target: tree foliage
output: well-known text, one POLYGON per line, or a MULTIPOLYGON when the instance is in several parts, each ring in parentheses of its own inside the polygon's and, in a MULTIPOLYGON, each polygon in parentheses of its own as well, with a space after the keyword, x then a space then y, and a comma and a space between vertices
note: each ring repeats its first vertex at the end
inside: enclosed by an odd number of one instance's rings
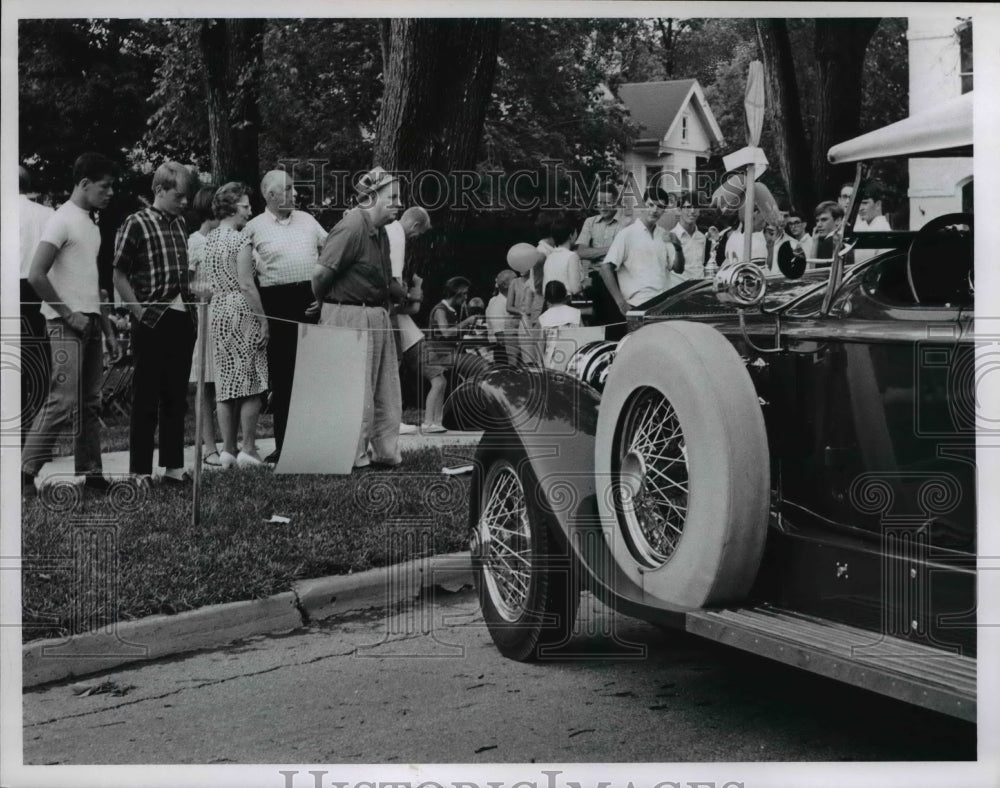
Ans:
MULTIPOLYGON (((377 162, 393 166, 539 172, 543 179, 520 186, 515 198, 536 197, 546 190, 546 161, 559 160, 584 185, 619 167, 622 153, 634 129, 614 92, 622 82, 691 78, 699 80, 726 139, 724 154, 745 144, 744 93, 748 61, 763 55, 752 19, 514 18, 501 22, 493 59, 491 33, 484 48, 464 59, 448 49, 447 37, 419 52, 398 50, 396 86, 423 74, 420 90, 407 96, 387 89, 382 43, 396 51, 391 22, 368 19, 257 19, 259 39, 244 60, 213 70, 205 59, 220 52, 203 46, 206 20, 23 20, 19 27, 21 161, 32 163, 41 183, 64 183, 73 159, 84 149, 103 150, 141 172, 170 157, 207 171, 213 169, 208 102, 212 88, 226 90, 228 127, 233 141, 252 125, 257 129, 256 167, 239 167, 239 178, 296 161, 299 181, 321 183, 316 168, 357 173, 377 162), (457 149, 447 130, 479 126, 461 119, 449 97, 463 94, 448 87, 483 85, 489 60, 496 69, 483 102, 482 139, 457 149)), ((782 130, 792 107, 772 105, 761 143, 773 165, 764 179, 779 194, 809 204, 798 183, 825 195, 829 180, 818 166, 832 135, 867 130, 906 116, 906 20, 861 20, 875 29, 870 43, 828 20, 782 19, 787 41, 783 85, 794 86, 802 129, 783 139, 805 150, 791 155, 807 164, 797 176, 782 166, 782 130), (835 90, 847 74, 837 47, 853 57, 856 115, 845 127, 824 103, 832 72, 835 90)), ((534 215, 509 209, 510 191, 499 189, 500 203, 461 218, 476 232, 468 232, 471 260, 512 240, 532 240, 534 215)), ((306 204, 342 207, 344 194, 331 192, 330 185, 344 186, 345 178, 305 195, 306 204)), ((470 24, 467 44, 484 29, 483 20, 419 20, 426 31, 470 24)), ((462 251, 452 251, 453 265, 461 266, 462 251)), ((557 187, 565 197, 566 178, 557 187)))
POLYGON ((72 186, 70 174, 74 159, 86 150, 101 152, 119 161, 132 157, 146 127, 148 88, 159 65, 164 37, 161 24, 139 20, 115 19, 46 19, 20 21, 18 29, 19 130, 20 160, 31 165, 36 190, 47 192, 68 192, 72 186))

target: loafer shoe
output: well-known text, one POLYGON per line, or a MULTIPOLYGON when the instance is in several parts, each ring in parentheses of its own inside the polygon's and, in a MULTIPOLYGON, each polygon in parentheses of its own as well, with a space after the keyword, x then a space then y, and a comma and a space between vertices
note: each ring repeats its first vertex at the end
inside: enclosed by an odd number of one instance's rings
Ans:
POLYGON ((172 487, 187 487, 191 486, 193 479, 186 471, 179 477, 168 475, 164 475, 160 477, 160 481, 163 486, 172 487))
POLYGON ((84 482, 84 487, 89 490, 102 493, 106 493, 112 488, 112 483, 101 474, 86 474, 84 482))

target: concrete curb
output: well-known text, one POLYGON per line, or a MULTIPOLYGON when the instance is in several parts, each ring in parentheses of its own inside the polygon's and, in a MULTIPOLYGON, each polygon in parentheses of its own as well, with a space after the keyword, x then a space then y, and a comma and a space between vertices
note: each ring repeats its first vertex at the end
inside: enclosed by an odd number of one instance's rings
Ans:
POLYGON ((128 664, 196 650, 222 646, 251 636, 287 632, 330 617, 364 609, 385 608, 415 598, 424 589, 438 586, 452 591, 473 583, 470 553, 463 552, 422 558, 353 574, 300 581, 290 590, 265 599, 214 605, 174 615, 157 615, 134 621, 120 622, 105 631, 90 632, 65 638, 33 641, 22 646, 22 688, 29 687, 106 670, 128 664))

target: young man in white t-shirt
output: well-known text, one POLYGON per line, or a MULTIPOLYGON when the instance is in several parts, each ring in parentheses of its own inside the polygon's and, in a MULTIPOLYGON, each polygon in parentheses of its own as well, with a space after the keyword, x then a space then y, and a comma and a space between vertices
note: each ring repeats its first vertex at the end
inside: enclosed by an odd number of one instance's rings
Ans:
POLYGON ((583 277, 581 261, 579 255, 571 249, 576 240, 576 230, 567 218, 560 218, 552 223, 551 235, 557 247, 546 258, 543 267, 543 290, 550 281, 560 281, 565 287, 569 295, 576 295, 583 291, 583 277))
POLYGON ((85 153, 74 164, 74 188, 70 199, 57 210, 46 224, 29 270, 29 282, 44 302, 41 310, 46 319, 52 347, 52 371, 49 395, 33 424, 22 451, 22 492, 29 495, 36 492, 35 478, 42 466, 52 458, 56 441, 61 431, 75 424, 74 458, 76 474, 83 474, 85 487, 105 492, 110 485, 103 475, 100 441, 100 394, 103 366, 102 334, 110 347, 112 364, 121 356, 120 349, 110 322, 101 307, 97 260, 101 239, 97 224, 91 212, 105 208, 112 195, 117 166, 101 154, 85 153))
POLYGON ((657 224, 667 204, 667 195, 660 189, 653 187, 646 192, 644 205, 635 209, 635 221, 616 235, 600 269, 605 286, 623 315, 632 307, 640 305, 684 281, 679 274, 684 268, 683 254, 676 236, 672 237, 657 224))

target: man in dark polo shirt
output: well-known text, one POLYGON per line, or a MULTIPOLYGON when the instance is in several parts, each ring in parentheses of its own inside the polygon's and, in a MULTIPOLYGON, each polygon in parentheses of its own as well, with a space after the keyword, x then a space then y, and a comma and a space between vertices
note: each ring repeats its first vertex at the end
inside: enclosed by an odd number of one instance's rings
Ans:
POLYGON ((322 305, 320 324, 363 330, 367 336, 364 407, 354 467, 399 465, 401 461, 398 443, 402 409, 395 341, 390 318, 390 289, 393 283, 388 240, 384 227, 395 220, 401 207, 398 180, 379 166, 361 177, 357 185, 358 203, 330 232, 322 249, 312 279, 313 293, 322 305))
POLYGON ((191 184, 191 175, 182 164, 167 161, 156 170, 152 183, 154 199, 153 205, 128 216, 116 235, 113 266, 115 287, 132 315, 132 342, 134 361, 133 399, 130 420, 130 473, 146 478, 151 477, 155 431, 159 423, 159 462, 166 469, 162 480, 165 484, 184 485, 191 481, 183 462, 184 422, 187 405, 187 390, 196 330, 194 301, 188 286, 187 232, 183 217, 191 184))

